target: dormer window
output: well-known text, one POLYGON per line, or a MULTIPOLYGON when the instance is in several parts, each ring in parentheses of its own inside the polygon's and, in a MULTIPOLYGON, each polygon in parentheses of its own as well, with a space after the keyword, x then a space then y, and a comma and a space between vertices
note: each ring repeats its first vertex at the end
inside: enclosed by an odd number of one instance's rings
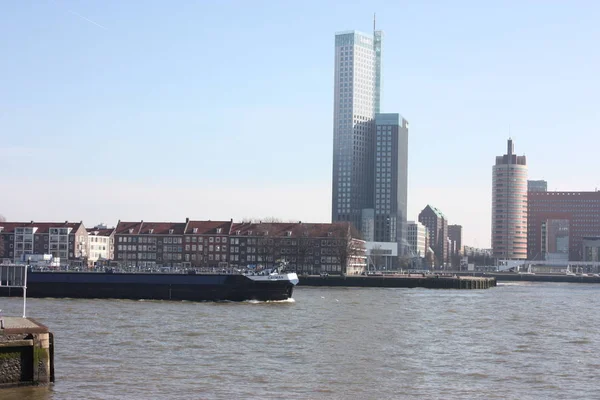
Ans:
POLYGON ((153 234, 153 229, 149 229, 148 233, 151 234, 153 234))
POLYGON ((193 228, 193 232, 195 235, 198 231, 198 228, 193 228))
POLYGON ((134 232, 133 228, 130 228, 129 230, 129 234, 133 234, 133 230, 134 232))
POLYGON ((286 236, 291 237, 292 235, 292 231, 287 231, 286 234, 286 236))
POLYGON ((250 229, 248 232, 247 230, 247 235, 250 236, 252 235, 252 231, 250 229))
POLYGON ((240 235, 241 233, 241 231, 240 230, 236 230, 236 235, 240 235))
POLYGON ((327 235, 328 237, 332 237, 333 235, 333 233, 332 232, 328 232, 327 235))
POLYGON ((173 229, 169 229, 169 234, 173 234, 174 230, 173 229))
POLYGON ((216 231, 217 234, 221 234, 222 230, 222 228, 217 228, 216 231))

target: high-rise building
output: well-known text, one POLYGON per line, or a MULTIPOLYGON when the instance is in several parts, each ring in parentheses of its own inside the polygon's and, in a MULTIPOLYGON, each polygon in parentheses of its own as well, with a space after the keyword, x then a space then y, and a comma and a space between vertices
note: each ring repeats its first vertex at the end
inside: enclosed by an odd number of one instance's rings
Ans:
POLYGON ((462 225, 448 225, 448 237, 450 241, 450 249, 449 251, 451 256, 458 256, 462 254, 462 225))
POLYGON ((399 255, 407 254, 408 246, 406 229, 407 213, 407 192, 408 122, 397 113, 391 114, 376 114, 375 157, 374 202, 374 237, 376 242, 397 242, 399 255))
POLYGON ((546 192, 547 190, 547 181, 543 180, 528 180, 527 183, 528 188, 528 192, 546 192))
POLYGON ((442 266, 447 264, 449 260, 448 227, 448 222, 444 214, 438 209, 429 205, 427 205, 421 212, 418 217, 419 222, 423 224, 427 228, 428 234, 428 239, 429 247, 432 248, 436 258, 436 262, 435 266, 442 266))
POLYGON ((332 195, 332 221, 349 221, 358 229, 362 231, 363 210, 373 209, 373 192, 375 113, 379 109, 381 77, 381 51, 382 33, 376 30, 373 35, 354 31, 336 33, 335 40, 334 126, 333 147, 332 195))
POLYGON ((493 168, 492 195, 492 242, 493 256, 500 259, 527 259, 527 168, 525 156, 517 156, 514 152, 514 147, 512 139, 508 139, 507 146, 507 154, 496 157, 496 162, 493 168))
POLYGON ((583 241, 587 237, 600 236, 600 191, 586 192, 528 192, 528 219, 527 240, 528 258, 534 260, 554 260, 562 256, 572 261, 583 261, 586 257, 583 241))
POLYGON ((411 257, 418 257, 423 258, 426 256, 428 247, 428 231, 426 227, 422 223, 414 221, 407 221, 407 240, 409 244, 409 250, 408 255, 411 257))
POLYGON ((360 231, 364 239, 369 241, 398 243, 398 254, 405 254, 408 250, 406 234, 407 192, 408 122, 398 114, 380 113, 380 106, 382 82, 382 32, 375 30, 372 35, 354 31, 342 32, 335 35, 334 133, 332 180, 332 221, 349 221, 360 231))

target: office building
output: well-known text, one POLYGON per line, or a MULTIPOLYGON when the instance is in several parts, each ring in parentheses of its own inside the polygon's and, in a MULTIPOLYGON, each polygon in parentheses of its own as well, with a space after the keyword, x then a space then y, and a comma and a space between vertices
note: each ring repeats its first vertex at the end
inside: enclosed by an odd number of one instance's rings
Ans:
POLYGON ((448 221, 444 214, 438 209, 428 204, 421 212, 418 217, 418 221, 426 227, 428 232, 428 240, 429 246, 433 251, 435 255, 435 267, 443 266, 447 265, 449 258, 448 229, 448 221))
POLYGON ((349 221, 358 229, 362 231, 363 209, 373 209, 373 191, 375 114, 379 107, 381 76, 381 49, 382 33, 377 31, 374 35, 353 31, 337 33, 335 39, 334 127, 333 142, 332 199, 332 221, 349 221))
POLYGON ((528 192, 546 192, 547 190, 547 181, 543 180, 528 180, 527 183, 528 188, 528 192))
POLYGON ((496 162, 493 168, 492 193, 492 242, 493 256, 499 259, 527 259, 527 168, 525 156, 517 156, 514 152, 513 140, 508 138, 507 147, 507 153, 496 157, 496 162))
POLYGON ((376 242, 397 242, 400 256, 408 253, 408 247, 406 226, 407 216, 407 192, 408 122, 398 114, 376 114, 376 132, 375 141, 376 147, 375 160, 374 237, 376 242))
POLYGON ((451 256, 458 256, 462 255, 462 225, 448 225, 448 237, 450 241, 450 246, 449 251, 451 256))
POLYGON ((586 256, 583 242, 586 237, 600 236, 600 191, 586 192, 554 192, 528 192, 528 219, 527 240, 528 258, 534 260, 546 260, 550 261, 559 258, 567 259, 571 261, 584 261, 586 256))
POLYGON ((398 114, 380 113, 382 53, 382 32, 375 30, 373 34, 366 34, 355 31, 337 33, 335 39, 334 129, 332 192, 332 221, 349 221, 360 231, 365 240, 371 242, 394 242, 398 244, 399 255, 405 254, 408 248, 406 237, 408 132, 408 122, 398 114))
POLYGON ((409 245, 409 249, 408 256, 413 257, 423 258, 426 256, 429 245, 428 244, 428 231, 426 227, 422 223, 414 221, 408 221, 407 224, 407 238, 409 245))

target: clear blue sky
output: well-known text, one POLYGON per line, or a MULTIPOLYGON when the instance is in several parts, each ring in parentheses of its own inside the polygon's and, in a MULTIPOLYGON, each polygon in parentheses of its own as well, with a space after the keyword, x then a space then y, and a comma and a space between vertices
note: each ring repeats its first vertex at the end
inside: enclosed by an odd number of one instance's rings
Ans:
POLYGON ((269 216, 315 222, 330 220, 334 32, 352 29, 371 31, 373 11, 384 34, 382 112, 399 112, 410 122, 409 175, 409 219, 414 219, 428 202, 441 209, 452 223, 463 224, 466 244, 487 247, 490 241, 491 169, 495 155, 503 154, 509 134, 514 138, 517 152, 528 156, 530 179, 547 179, 551 190, 593 190, 599 186, 600 66, 600 3, 591 1, 508 1, 495 3, 476 1, 356 1, 352 2, 296 1, 127 1, 21 0, 0 4, 0 177, 2 192, 0 212, 10 220, 82 220, 88 225, 126 220, 181 220, 186 217, 220 219, 269 216))

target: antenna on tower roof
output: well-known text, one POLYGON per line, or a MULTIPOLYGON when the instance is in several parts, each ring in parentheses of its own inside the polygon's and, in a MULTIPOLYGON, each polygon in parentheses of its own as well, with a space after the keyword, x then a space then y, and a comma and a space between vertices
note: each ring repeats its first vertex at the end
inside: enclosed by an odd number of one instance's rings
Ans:
POLYGON ((376 13, 374 13, 373 22, 373 31, 377 30, 376 29, 376 13))

